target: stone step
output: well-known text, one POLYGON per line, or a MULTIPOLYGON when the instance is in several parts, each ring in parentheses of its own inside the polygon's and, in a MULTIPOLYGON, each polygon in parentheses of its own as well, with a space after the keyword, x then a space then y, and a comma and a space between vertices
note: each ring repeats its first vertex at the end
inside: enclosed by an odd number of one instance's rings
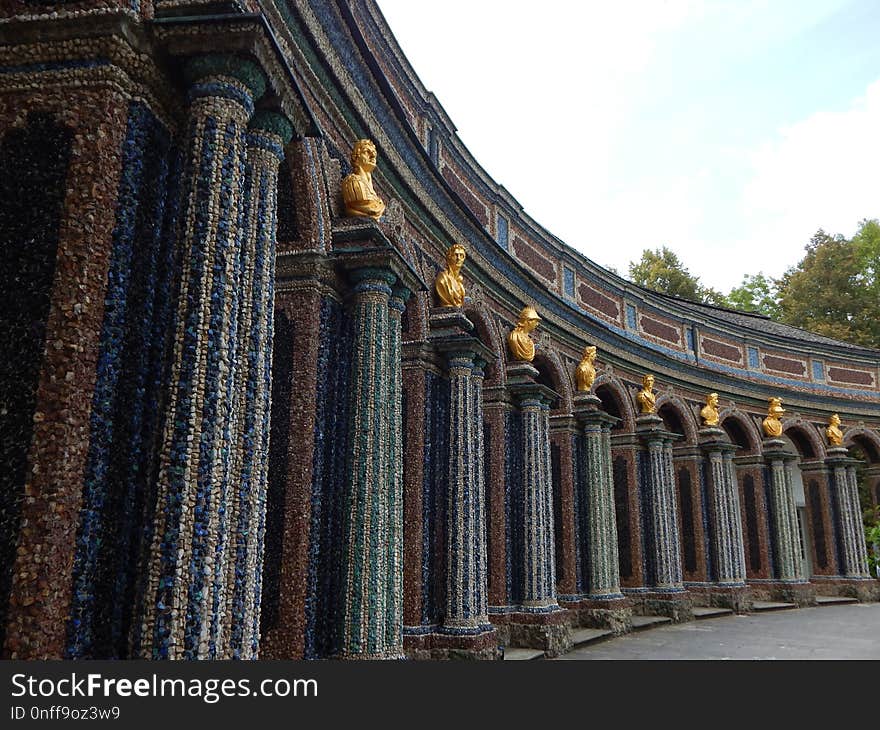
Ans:
POLYGON ((827 605, 850 604, 859 603, 858 599, 853 597, 831 596, 816 596, 817 605, 827 605))
POLYGON ((606 629, 584 628, 572 631, 572 649, 613 637, 613 631, 606 629))
POLYGON ((695 606, 693 609, 693 614, 695 619, 699 619, 712 618, 727 615, 731 615, 734 613, 732 609, 720 607, 707 607, 695 606))
POLYGON ((752 610, 756 612, 782 610, 784 610, 797 608, 797 604, 793 603, 758 601, 754 601, 752 604, 752 610))
POLYGON ((504 660, 534 660, 544 658, 544 652, 541 650, 524 648, 510 647, 506 647, 504 651, 504 660))
POLYGON ((672 619, 668 617, 651 615, 641 616, 634 615, 632 618, 632 625, 633 631, 637 631, 673 622, 672 619))

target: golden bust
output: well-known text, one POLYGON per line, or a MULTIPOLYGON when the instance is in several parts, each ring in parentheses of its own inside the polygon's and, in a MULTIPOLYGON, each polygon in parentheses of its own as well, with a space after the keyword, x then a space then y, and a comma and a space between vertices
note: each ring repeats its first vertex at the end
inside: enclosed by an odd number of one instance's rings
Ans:
POLYGON ((781 398, 775 397, 769 398, 768 415, 762 422, 762 426, 765 436, 772 438, 776 438, 782 435, 782 429, 781 416, 786 412, 782 407, 782 402, 781 398))
POLYGON ((352 173, 345 177, 342 183, 342 192, 347 215, 352 216, 370 217, 376 220, 380 219, 385 209, 385 204, 374 191, 372 180, 372 173, 376 166, 377 155, 375 146, 371 140, 361 139, 356 142, 352 150, 351 157, 352 173))
POLYGON ((654 377, 651 373, 643 376, 643 387, 637 395, 636 399, 640 409, 640 414, 645 415, 654 413, 656 406, 656 397, 653 392, 654 382, 654 377))
POLYGON ((700 414, 704 426, 714 427, 719 425, 719 418, 718 405, 719 397, 717 393, 711 393, 706 395, 706 405, 701 409, 700 414))
POLYGON ((466 257, 466 251, 463 245, 455 244, 446 251, 446 266, 437 276, 435 280, 435 289, 441 306, 462 307, 464 302, 465 292, 461 270, 466 257))
POLYGON ((825 431, 826 436, 830 446, 841 446, 843 439, 843 432, 839 427, 841 423, 841 420, 838 414, 833 414, 829 417, 828 426, 825 431))
POLYGON ((535 309, 530 306, 525 306, 520 313, 517 324, 508 336, 508 345, 514 360, 530 362, 534 359, 535 351, 535 345, 529 335, 538 325, 540 320, 535 309))
POLYGON ((597 352, 596 346, 587 346, 584 351, 582 359, 578 365, 575 372, 577 388, 578 391, 590 391, 596 376, 596 371, 593 364, 596 358, 597 352))

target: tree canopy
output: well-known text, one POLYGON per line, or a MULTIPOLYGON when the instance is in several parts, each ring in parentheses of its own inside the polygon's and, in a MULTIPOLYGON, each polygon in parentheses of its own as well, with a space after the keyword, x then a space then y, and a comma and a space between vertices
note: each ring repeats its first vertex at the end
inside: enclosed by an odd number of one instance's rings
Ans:
POLYGON ((675 253, 665 246, 655 250, 644 250, 639 261, 630 263, 629 270, 632 281, 645 287, 693 301, 764 314, 776 320, 826 336, 869 347, 880 348, 880 220, 868 219, 862 221, 856 234, 850 240, 839 234, 831 235, 820 229, 805 247, 805 257, 776 280, 762 272, 746 275, 740 285, 725 295, 701 284, 699 278, 691 274, 675 253))

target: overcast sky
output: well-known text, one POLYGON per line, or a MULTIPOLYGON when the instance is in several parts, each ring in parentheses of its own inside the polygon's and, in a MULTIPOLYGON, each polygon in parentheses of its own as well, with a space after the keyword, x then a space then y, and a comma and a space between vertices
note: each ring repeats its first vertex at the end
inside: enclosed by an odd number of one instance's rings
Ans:
POLYGON ((565 2, 561 0, 377 0, 393 32, 426 88, 434 92, 458 129, 461 140, 491 176, 506 187, 536 221, 598 263, 628 274, 628 263, 645 249, 668 245, 703 282, 726 292, 750 272, 778 276, 802 258, 804 246, 818 228, 850 236, 863 218, 880 218, 880 3, 876 0, 666 0, 565 2))

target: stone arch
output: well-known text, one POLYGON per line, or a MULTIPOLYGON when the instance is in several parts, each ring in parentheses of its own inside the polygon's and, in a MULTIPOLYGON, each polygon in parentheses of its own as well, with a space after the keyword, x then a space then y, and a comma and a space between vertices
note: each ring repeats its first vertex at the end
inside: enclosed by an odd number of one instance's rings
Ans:
MULTIPOLYGON (((607 372, 601 372, 596 377, 593 387, 593 393, 601 398, 603 396, 598 392, 601 388, 612 398, 618 412, 616 415, 621 418, 620 429, 631 433, 635 428, 635 413, 627 386, 616 376, 607 372)), ((606 399, 603 398, 603 407, 606 411, 611 412, 607 406, 606 399)))
POLYGON ((683 428, 686 439, 688 443, 696 443, 697 439, 697 426, 692 409, 679 397, 670 393, 659 394, 656 400, 656 413, 661 416, 660 411, 665 408, 670 409, 674 411, 683 428))
POLYGON ((860 426, 847 428, 844 434, 843 445, 848 447, 859 446, 868 458, 871 465, 880 465, 880 434, 870 429, 860 426))
POLYGON ((748 446, 748 453, 752 454, 756 454, 760 453, 762 440, 761 435, 753 419, 734 406, 731 406, 720 411, 719 416, 719 424, 726 432, 728 436, 733 443, 740 443, 730 433, 724 425, 728 419, 740 429, 748 446))
POLYGON ((573 400, 571 378, 564 367, 559 353, 553 348, 540 348, 536 352, 533 364, 543 376, 545 376, 556 392, 560 395, 560 399, 553 409, 552 413, 571 413, 573 408, 572 398, 573 400))
POLYGON ((783 433, 795 446, 802 460, 821 460, 826 457, 825 446, 819 437, 819 433, 815 425, 798 416, 794 416, 783 421, 783 433))
POLYGON ((492 361, 485 367, 485 374, 484 387, 490 387, 504 385, 506 379, 503 354, 504 350, 502 338, 495 319, 489 311, 484 302, 480 299, 469 303, 465 308, 464 313, 473 323, 475 327, 474 333, 484 345, 492 351, 492 361))

